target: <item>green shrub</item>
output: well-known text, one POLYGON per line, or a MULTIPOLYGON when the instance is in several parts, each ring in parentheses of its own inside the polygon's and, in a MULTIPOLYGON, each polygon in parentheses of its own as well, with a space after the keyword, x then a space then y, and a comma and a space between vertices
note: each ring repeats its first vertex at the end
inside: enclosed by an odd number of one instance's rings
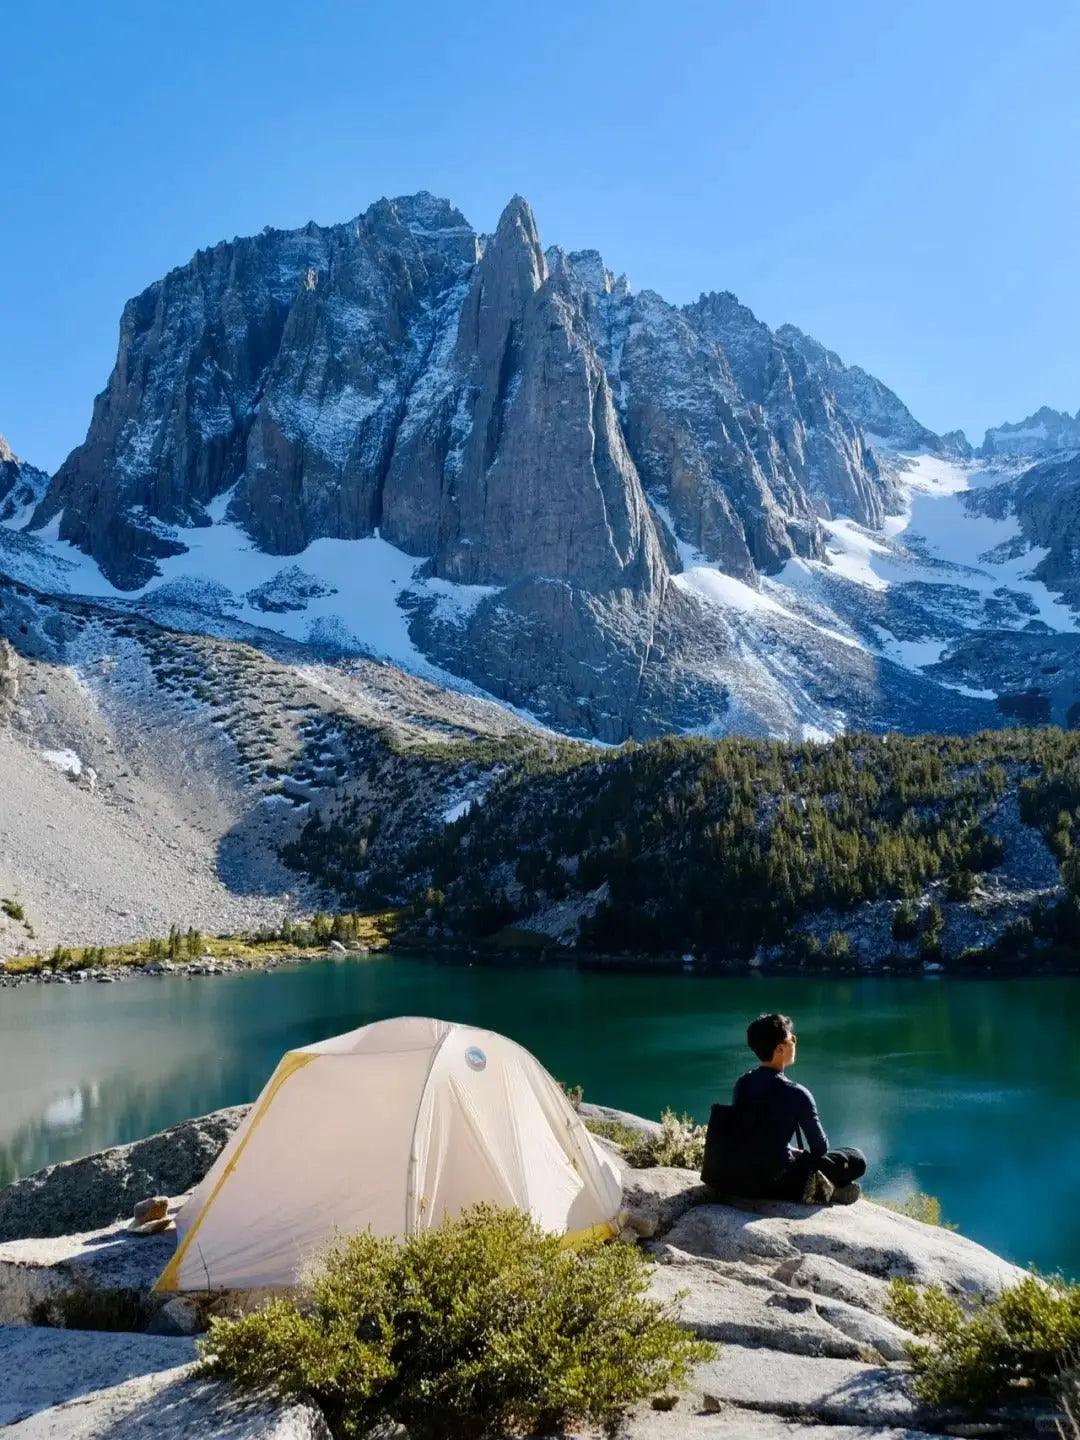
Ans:
POLYGON ((910 901, 901 901, 897 906, 893 914, 891 930, 893 938, 898 941, 905 941, 914 939, 918 932, 918 913, 914 904, 910 901))
POLYGON ((592 1243, 575 1253, 518 1211, 483 1207, 404 1242, 363 1234, 340 1240, 323 1258, 303 1302, 278 1298, 243 1319, 214 1319, 202 1352, 209 1365, 248 1391, 269 1390, 284 1398, 310 1397, 320 1405, 336 1437, 359 1440, 392 1423, 404 1426, 413 1440, 480 1440, 576 1425, 613 1426, 629 1405, 685 1383, 691 1364, 713 1353, 710 1346, 691 1337, 646 1296, 649 1263, 634 1246, 592 1243))
POLYGON ((852 949, 850 938, 844 930, 834 930, 829 934, 825 947, 825 954, 831 961, 845 961, 851 957, 852 949))
POLYGON ((956 1404, 977 1410, 1015 1398, 1017 1390, 1052 1391, 1062 1370, 1080 1354, 1080 1286, 1057 1279, 1045 1280, 1033 1274, 1006 1288, 997 1299, 985 1301, 970 1315, 937 1284, 920 1290, 907 1281, 893 1281, 886 1310, 892 1319, 921 1338, 909 1346, 918 1396, 933 1404, 956 1404))
POLYGON ((673 1166, 699 1170, 704 1159, 705 1127, 696 1123, 689 1115, 678 1116, 670 1108, 664 1110, 660 1121, 661 1129, 659 1135, 634 1133, 632 1142, 625 1147, 625 1155, 629 1164, 636 1168, 649 1168, 659 1166, 673 1166))
POLYGON ((20 922, 24 921, 25 915, 23 908, 19 903, 9 898, 4 898, 0 900, 0 911, 10 919, 20 922))
POLYGON ((940 1200, 936 1197, 914 1189, 907 1195, 899 1199, 886 1199, 875 1197, 875 1202, 895 1212, 926 1224, 952 1230, 957 1227, 943 1220, 940 1200))
POLYGON ((583 1121, 587 1129, 594 1135, 607 1140, 620 1147, 624 1152, 637 1146, 642 1137, 641 1132, 620 1122, 587 1118, 583 1121))
POLYGON ((946 896, 950 901, 959 902, 969 901, 974 895, 976 887, 975 876, 969 869, 961 868, 951 873, 946 882, 946 896))

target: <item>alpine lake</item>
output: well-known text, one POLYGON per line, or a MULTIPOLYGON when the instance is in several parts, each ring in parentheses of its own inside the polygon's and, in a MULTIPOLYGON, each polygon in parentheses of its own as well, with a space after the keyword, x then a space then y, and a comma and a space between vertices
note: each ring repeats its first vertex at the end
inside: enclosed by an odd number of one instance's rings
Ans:
POLYGON ((667 1106, 705 1121, 712 1101, 729 1098, 733 1080, 754 1063, 745 1045, 745 1023, 759 1012, 777 1010, 793 1015, 800 1053, 790 1075, 812 1088, 832 1144, 858 1144, 870 1157, 867 1192, 896 1199, 916 1188, 939 1198, 945 1220, 1009 1259, 1080 1278, 1080 979, 1001 980, 731 977, 474 964, 392 954, 315 961, 261 973, 236 973, 214 978, 143 978, 112 985, 27 985, 0 994, 0 1185, 47 1164, 148 1135, 186 1118, 254 1098, 284 1051, 382 1018, 409 1013, 438 1016, 504 1032, 534 1052, 558 1079, 583 1086, 586 1099, 655 1117, 667 1106))

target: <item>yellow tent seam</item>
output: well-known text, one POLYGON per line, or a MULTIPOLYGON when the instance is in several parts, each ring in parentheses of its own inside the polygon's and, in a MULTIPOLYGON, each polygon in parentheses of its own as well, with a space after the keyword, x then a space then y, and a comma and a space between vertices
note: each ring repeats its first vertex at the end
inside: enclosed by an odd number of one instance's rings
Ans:
POLYGON ((176 1290, 181 1264, 205 1218, 226 1181, 235 1169, 243 1152, 282 1086, 289 1077, 319 1056, 291 1051, 284 1056, 271 1080, 265 1095, 233 1157, 229 1161, 186 1235, 155 1285, 153 1293, 166 1293, 176 1290))

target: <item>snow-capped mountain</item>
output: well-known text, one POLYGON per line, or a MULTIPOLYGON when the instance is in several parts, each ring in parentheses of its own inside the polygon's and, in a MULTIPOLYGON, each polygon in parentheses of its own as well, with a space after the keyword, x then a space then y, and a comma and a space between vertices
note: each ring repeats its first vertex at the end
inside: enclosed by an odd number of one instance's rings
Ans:
POLYGON ((477 234, 448 202, 424 194, 376 204, 348 224, 264 233, 204 250, 124 307, 116 365, 82 444, 0 531, 0 571, 42 591, 77 594, 187 630, 289 636, 327 657, 373 653, 446 686, 484 691, 565 731, 611 741, 676 729, 826 736, 848 727, 964 730, 1007 721, 1028 635, 1052 647, 1075 630, 1072 613, 1031 571, 1040 558, 1010 499, 986 499, 1003 476, 966 458, 966 441, 926 431, 887 387, 789 326, 774 333, 727 292, 679 308, 612 275, 596 252, 543 250, 529 205, 515 197, 490 238, 477 234), (987 632, 1007 637, 989 654, 974 642, 987 632))
POLYGON ((1033 460, 1067 452, 1080 450, 1080 409, 1075 416, 1043 406, 1025 419, 1018 422, 1004 424, 987 430, 979 454, 986 459, 1022 459, 1033 460))
POLYGON ((0 435, 0 523, 17 526, 28 521, 44 494, 49 480, 47 473, 23 461, 13 453, 3 435, 0 435))

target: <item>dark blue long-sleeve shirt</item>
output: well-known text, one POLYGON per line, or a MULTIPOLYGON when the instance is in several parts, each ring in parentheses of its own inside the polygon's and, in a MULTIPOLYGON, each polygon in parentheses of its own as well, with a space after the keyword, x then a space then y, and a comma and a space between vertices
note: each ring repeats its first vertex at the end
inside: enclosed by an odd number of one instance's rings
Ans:
POLYGON ((789 1164, 793 1156, 790 1144, 798 1124, 811 1155, 818 1158, 828 1152, 828 1140, 819 1118, 812 1093, 805 1087, 789 1080, 780 1072, 762 1066, 742 1075, 734 1086, 733 1103, 745 1122, 744 1131, 757 1164, 766 1172, 779 1172, 789 1164))

